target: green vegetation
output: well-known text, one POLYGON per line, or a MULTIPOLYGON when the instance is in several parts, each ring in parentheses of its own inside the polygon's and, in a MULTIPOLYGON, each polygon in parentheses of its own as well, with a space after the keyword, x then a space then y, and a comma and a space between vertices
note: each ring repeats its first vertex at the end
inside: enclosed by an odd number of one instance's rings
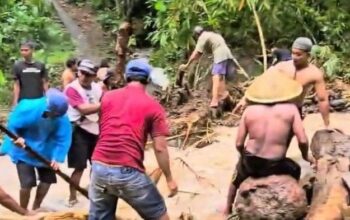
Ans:
MULTIPOLYGON (((301 36, 310 37, 317 45, 314 52, 316 62, 323 67, 329 76, 339 75, 349 78, 350 74, 349 63, 346 58, 350 52, 350 6, 347 0, 312 0, 308 1, 298 0, 281 1, 277 0, 232 0, 228 1, 216 0, 146 0, 148 7, 139 8, 135 7, 143 2, 139 0, 85 0, 100 10, 110 9, 100 16, 100 20, 108 30, 114 30, 119 21, 131 14, 124 8, 131 8, 136 13, 131 13, 143 18, 148 32, 148 39, 158 50, 153 57, 158 63, 164 66, 178 59, 183 59, 185 54, 193 47, 194 41, 191 37, 193 28, 196 24, 200 24, 223 35, 236 54, 245 55, 263 54, 262 47, 266 45, 267 50, 274 46, 289 48, 296 37, 301 36), (262 33, 259 33, 256 21, 260 22, 262 33), (118 3, 118 10, 114 8, 115 14, 111 9, 116 7, 118 3)), ((71 0, 82 2, 84 0, 71 0)))
POLYGON ((70 41, 70 39, 59 24, 54 19, 54 14, 52 13, 52 9, 41 0, 28 0, 24 1, 9 0, 5 1, 0 1, 0 23, 1 27, 0 32, 0 105, 8 104, 11 96, 12 84, 10 79, 11 77, 11 68, 15 60, 19 59, 19 45, 24 40, 33 40, 36 44, 36 58, 46 63, 49 69, 50 75, 57 74, 57 66, 61 67, 65 60, 71 55, 73 46, 70 41))
MULTIPOLYGON (((174 65, 185 60, 195 43, 192 37, 192 30, 195 25, 199 24, 211 30, 217 31, 223 35, 237 57, 243 56, 252 58, 257 54, 269 53, 269 48, 276 46, 289 48, 296 37, 301 36, 308 36, 317 44, 313 51, 313 62, 324 69, 328 77, 340 76, 350 80, 350 63, 347 58, 350 54, 350 5, 347 0, 312 0, 308 1, 300 0, 281 1, 277 0, 232 0, 228 1, 218 0, 68 0, 78 5, 89 3, 97 12, 98 19, 106 31, 112 36, 116 32, 119 22, 127 18, 136 21, 138 27, 144 26, 144 32, 137 30, 135 38, 138 46, 140 41, 147 41, 156 49, 151 60, 159 66, 165 67, 168 73, 175 73, 174 65)), ((59 71, 53 70, 57 64, 61 65, 70 54, 72 46, 69 39, 54 19, 51 9, 41 0, 9 0, 0 2, 0 23, 2 28, 0 32, 0 84, 1 94, 8 90, 8 78, 11 66, 14 60, 18 58, 18 44, 25 39, 33 39, 38 45, 36 56, 41 60, 45 61, 56 75, 59 71), (67 42, 65 46, 61 44, 67 42)), ((9 97, 3 94, 0 98, 0 103, 4 102, 1 97, 9 97)))

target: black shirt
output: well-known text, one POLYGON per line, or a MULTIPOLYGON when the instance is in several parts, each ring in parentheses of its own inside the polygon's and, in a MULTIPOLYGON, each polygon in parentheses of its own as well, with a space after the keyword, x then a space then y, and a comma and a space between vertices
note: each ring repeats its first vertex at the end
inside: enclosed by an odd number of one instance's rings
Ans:
POLYGON ((31 63, 23 61, 19 61, 14 64, 13 71, 14 78, 19 81, 20 89, 19 100, 24 99, 29 99, 40 98, 44 96, 43 79, 47 80, 48 76, 45 66, 42 62, 34 61, 31 63))

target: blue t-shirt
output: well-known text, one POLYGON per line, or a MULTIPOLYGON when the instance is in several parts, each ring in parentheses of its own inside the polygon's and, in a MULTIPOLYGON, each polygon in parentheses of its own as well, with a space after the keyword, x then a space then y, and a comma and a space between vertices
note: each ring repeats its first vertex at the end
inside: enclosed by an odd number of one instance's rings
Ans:
MULTIPOLYGON (((36 152, 50 161, 54 161, 62 163, 65 159, 71 144, 72 128, 67 115, 54 118, 44 118, 43 114, 47 109, 47 101, 46 97, 36 99, 24 99, 19 102, 10 115, 8 121, 8 129, 17 135, 25 139, 25 143, 29 146, 36 152)), ((45 165, 26 152, 25 150, 14 145, 12 141, 9 137, 5 136, 3 144, 1 147, 0 152, 8 154, 14 163, 21 161, 36 167, 43 167, 45 165)))

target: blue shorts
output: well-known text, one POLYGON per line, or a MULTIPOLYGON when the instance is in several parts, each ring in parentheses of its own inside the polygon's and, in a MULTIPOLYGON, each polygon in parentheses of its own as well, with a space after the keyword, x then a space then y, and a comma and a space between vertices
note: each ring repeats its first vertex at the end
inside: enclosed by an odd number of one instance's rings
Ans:
POLYGON ((94 162, 93 161, 92 168, 91 181, 89 189, 90 205, 89 216, 89 220, 115 220, 117 202, 120 197, 122 199, 134 208, 143 219, 152 220, 157 220, 167 212, 164 200, 153 183, 147 175, 133 168, 127 167, 110 167, 94 162))
POLYGON ((213 64, 212 73, 214 75, 230 75, 235 73, 235 67, 234 63, 232 59, 228 59, 221 62, 213 64))

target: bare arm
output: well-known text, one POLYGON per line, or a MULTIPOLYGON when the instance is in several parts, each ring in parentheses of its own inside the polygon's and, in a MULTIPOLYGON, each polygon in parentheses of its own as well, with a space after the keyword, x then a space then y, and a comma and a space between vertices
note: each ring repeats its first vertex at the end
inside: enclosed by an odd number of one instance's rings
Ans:
POLYGON ((86 115, 93 114, 98 112, 100 108, 100 103, 94 103, 92 104, 88 103, 84 103, 86 104, 81 104, 76 107, 76 108, 82 115, 86 115))
POLYGON ((0 188, 0 204, 12 211, 22 215, 24 215, 28 214, 28 210, 25 209, 20 206, 16 201, 0 188))
POLYGON ((154 142, 154 150, 157 161, 160 168, 164 174, 166 178, 167 181, 172 181, 173 178, 171 173, 169 160, 169 156, 167 146, 167 141, 165 137, 166 136, 158 136, 153 138, 154 142))
POLYGON ((200 58, 202 54, 196 50, 194 50, 191 55, 187 63, 186 62, 186 66, 189 66, 193 61, 198 59, 200 58))
POLYGON ((301 116, 296 107, 295 108, 294 112, 293 125, 293 132, 295 135, 297 139, 300 151, 301 151, 302 157, 304 160, 308 161, 308 154, 309 144, 308 139, 305 132, 302 122, 301 116))
POLYGON ((328 127, 330 123, 329 118, 329 105, 328 92, 327 92, 325 83, 324 78, 322 73, 320 71, 318 79, 315 82, 315 89, 318 100, 319 108, 321 114, 324 122, 324 124, 327 128, 328 127))
POLYGON ((20 90, 19 80, 15 80, 13 88, 13 100, 12 105, 13 107, 17 105, 19 96, 20 90))
POLYGON ((236 148, 238 151, 238 152, 242 153, 244 149, 245 141, 248 134, 248 132, 246 122, 246 112, 244 112, 241 119, 239 126, 237 135, 236 140, 236 148))

